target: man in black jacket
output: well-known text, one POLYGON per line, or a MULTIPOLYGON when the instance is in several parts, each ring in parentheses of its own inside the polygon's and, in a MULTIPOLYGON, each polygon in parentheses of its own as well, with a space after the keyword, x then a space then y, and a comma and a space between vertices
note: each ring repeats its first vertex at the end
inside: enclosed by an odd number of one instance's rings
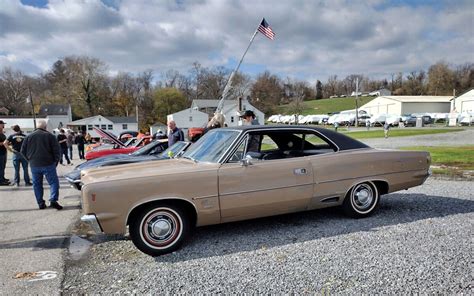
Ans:
POLYGON ((59 144, 57 140, 53 134, 49 133, 46 129, 47 123, 43 120, 38 120, 38 128, 24 139, 21 149, 21 153, 26 157, 30 164, 32 175, 34 193, 39 207, 39 209, 45 209, 46 205, 43 196, 44 192, 43 185, 43 176, 45 176, 50 187, 50 207, 60 210, 63 208, 58 202, 59 194, 59 180, 57 174, 56 167, 60 159, 59 144))

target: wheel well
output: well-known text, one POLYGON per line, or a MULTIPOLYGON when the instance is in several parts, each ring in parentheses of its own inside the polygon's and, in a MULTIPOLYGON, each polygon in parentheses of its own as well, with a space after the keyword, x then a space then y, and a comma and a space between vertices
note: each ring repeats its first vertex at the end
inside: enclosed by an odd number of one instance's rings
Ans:
POLYGON ((172 205, 184 210, 188 216, 191 220, 191 225, 195 227, 197 220, 197 215, 196 211, 194 207, 190 202, 178 199, 161 199, 163 200, 158 200, 147 202, 136 207, 131 211, 127 219, 126 225, 129 225, 130 223, 143 209, 152 205, 156 205, 157 206, 165 204, 168 205, 172 205))
POLYGON ((382 181, 378 180, 380 181, 373 181, 373 182, 377 188, 378 192, 379 190, 379 195, 383 195, 388 193, 389 189, 389 186, 387 182, 386 181, 382 181))

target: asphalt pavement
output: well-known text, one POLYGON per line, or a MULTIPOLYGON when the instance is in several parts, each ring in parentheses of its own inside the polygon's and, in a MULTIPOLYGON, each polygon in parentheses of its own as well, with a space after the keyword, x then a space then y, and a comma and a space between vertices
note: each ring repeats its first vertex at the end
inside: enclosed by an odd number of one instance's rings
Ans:
MULTIPOLYGON (((58 173, 60 180, 60 192, 59 203, 65 207, 62 211, 50 208, 39 210, 34 196, 32 187, 26 187, 22 177, 20 189, 12 186, 0 186, 0 295, 29 295, 33 294, 50 295, 59 295, 64 275, 65 266, 64 259, 67 255, 67 248, 72 227, 79 219, 79 192, 71 188, 62 176, 74 167, 58 165, 58 173)), ((13 180, 14 171, 11 159, 11 154, 9 154, 5 177, 13 180)), ((45 189, 44 198, 49 206, 49 187, 45 180, 45 189)))

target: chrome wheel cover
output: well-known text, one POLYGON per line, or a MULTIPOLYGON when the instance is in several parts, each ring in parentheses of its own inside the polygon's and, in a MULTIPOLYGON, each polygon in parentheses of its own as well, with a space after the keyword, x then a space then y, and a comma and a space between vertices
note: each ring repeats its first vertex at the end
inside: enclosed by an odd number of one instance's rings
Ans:
POLYGON ((180 216, 173 210, 169 208, 157 208, 146 214, 142 220, 140 226, 140 235, 144 243, 145 243, 150 247, 156 249, 162 249, 170 247, 180 238, 182 231, 182 221, 180 216))
POLYGON ((353 209, 359 213, 364 214, 368 213, 373 209, 376 204, 378 198, 378 194, 375 188, 376 187, 371 185, 367 183, 363 183, 355 186, 351 192, 351 202, 353 209))

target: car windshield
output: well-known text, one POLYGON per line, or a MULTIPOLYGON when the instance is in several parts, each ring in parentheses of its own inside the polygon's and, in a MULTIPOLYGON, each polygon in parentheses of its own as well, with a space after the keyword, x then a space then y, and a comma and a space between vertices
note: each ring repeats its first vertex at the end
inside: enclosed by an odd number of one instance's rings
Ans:
POLYGON ((201 162, 211 162, 216 163, 222 156, 227 150, 231 144, 237 137, 239 135, 239 131, 232 130, 214 129, 205 134, 204 136, 191 146, 187 152, 183 154, 183 158, 186 158, 201 162))
POLYGON ((177 154, 188 144, 187 142, 179 141, 168 148, 159 155, 159 157, 171 158, 176 156, 180 156, 177 154))
POLYGON ((148 155, 149 153, 155 146, 160 145, 160 143, 158 142, 152 142, 144 146, 130 154, 130 155, 137 156, 144 155, 148 155))

